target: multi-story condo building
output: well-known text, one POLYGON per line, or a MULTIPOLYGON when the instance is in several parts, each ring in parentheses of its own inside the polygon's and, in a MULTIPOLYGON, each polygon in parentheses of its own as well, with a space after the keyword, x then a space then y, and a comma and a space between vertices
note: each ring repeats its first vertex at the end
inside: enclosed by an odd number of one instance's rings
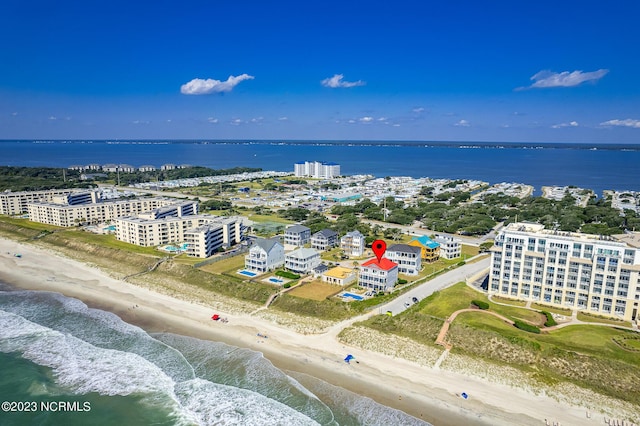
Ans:
POLYGON ((358 282, 360 286, 369 288, 376 291, 391 291, 397 282, 398 278, 398 264, 384 257, 379 262, 374 258, 362 264, 360 268, 360 272, 358 282))
POLYGON ((285 268, 297 273, 307 273, 320 264, 320 255, 317 250, 310 248, 301 248, 285 254, 285 268))
POLYGON ((395 244, 387 248, 385 253, 386 257, 398 265, 398 272, 407 275, 418 275, 421 269, 421 247, 411 246, 407 244, 395 244))
POLYGON ((231 217, 219 217, 214 220, 207 221, 203 224, 195 228, 187 230, 184 234, 184 242, 187 243, 187 254, 191 256, 205 258, 211 256, 218 250, 222 248, 228 248, 242 241, 244 228, 241 218, 231 217))
POLYGON ((610 237, 545 230, 541 224, 513 223, 505 227, 496 238, 496 244, 491 250, 491 269, 488 289, 489 293, 524 300, 538 301, 552 305, 628 320, 637 320, 640 300, 640 234, 626 234, 610 237))
POLYGON ((408 245, 419 247, 421 250, 422 259, 429 263, 433 262, 439 259, 440 253, 440 244, 432 240, 426 236, 414 237, 408 244, 408 245))
MULTIPOLYGON (((176 199, 160 198, 140 198, 136 199, 128 199, 71 205, 59 199, 60 202, 33 202, 28 204, 28 211, 30 220, 37 222, 66 227, 76 226, 81 223, 98 223, 110 221, 120 217, 131 217, 160 208, 176 204, 176 199)), ((189 201, 177 204, 176 210, 197 213, 197 201, 189 201)), ((155 219, 159 217, 151 216, 155 219)))
POLYGON ((311 247, 317 250, 322 251, 328 250, 338 245, 338 235, 335 231, 328 229, 324 229, 316 233, 311 236, 311 247))
POLYGON ((34 191, 6 192, 0 192, 0 214, 11 215, 15 215, 28 212, 28 204, 36 202, 54 202, 54 198, 67 196, 73 194, 87 194, 91 191, 74 189, 52 189, 54 190, 34 191))
POLYGON ((440 247, 439 250, 439 257, 446 259, 453 259, 461 257, 461 240, 457 238, 449 236, 441 235, 437 234, 434 239, 436 243, 438 243, 440 247))
POLYGON ((187 215, 185 216, 165 216, 157 218, 147 216, 115 218, 116 232, 116 238, 127 243, 143 246, 155 246, 172 243, 183 242, 187 244, 186 251, 188 255, 198 257, 208 257, 215 253, 218 249, 230 247, 241 242, 245 231, 241 217, 220 217, 208 215, 187 215))
POLYGON ((310 177, 324 179, 328 179, 340 176, 340 164, 329 162, 312 162, 307 161, 303 162, 294 163, 294 173, 296 177, 310 177))
POLYGON ((284 239, 284 243, 290 245, 301 247, 305 244, 309 243, 311 236, 311 232, 310 228, 300 225, 294 225, 289 227, 285 230, 284 239))
POLYGON ((259 273, 263 273, 277 268, 283 265, 285 261, 284 246, 280 243, 278 239, 266 239, 258 238, 254 243, 245 257, 245 269, 259 273))
POLYGON ((364 252, 365 242, 365 238, 363 234, 356 230, 348 233, 340 239, 340 247, 344 252, 348 256, 353 257, 357 257, 362 256, 364 252))

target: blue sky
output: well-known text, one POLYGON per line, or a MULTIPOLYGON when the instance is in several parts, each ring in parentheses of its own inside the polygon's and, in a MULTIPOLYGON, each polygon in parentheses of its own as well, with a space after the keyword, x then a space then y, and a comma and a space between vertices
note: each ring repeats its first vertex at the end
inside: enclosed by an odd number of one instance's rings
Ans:
POLYGON ((153 2, 109 1, 59 1, 3 0, 0 11, 0 139, 274 139, 409 140, 640 143, 640 54, 636 51, 640 37, 640 1, 540 1, 536 2, 490 1, 404 1, 385 2, 337 1, 157 1, 153 2))

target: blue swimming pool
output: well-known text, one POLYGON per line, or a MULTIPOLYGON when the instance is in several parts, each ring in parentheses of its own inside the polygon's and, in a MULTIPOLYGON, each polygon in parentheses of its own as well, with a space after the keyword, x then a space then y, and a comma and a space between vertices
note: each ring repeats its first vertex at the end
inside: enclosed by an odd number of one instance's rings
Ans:
POLYGON ((282 279, 277 278, 273 277, 271 277, 267 280, 270 282, 276 284, 281 284, 285 281, 282 279))
POLYGON ((355 300, 361 300, 365 299, 361 296, 354 294, 345 292, 340 295, 344 298, 351 298, 355 300))
POLYGON ((245 270, 242 270, 237 272, 237 273, 248 277, 254 277, 258 274, 256 273, 251 271, 245 270))
POLYGON ((116 227, 115 225, 111 225, 109 226, 108 226, 104 228, 103 229, 103 230, 108 231, 116 231, 116 227))

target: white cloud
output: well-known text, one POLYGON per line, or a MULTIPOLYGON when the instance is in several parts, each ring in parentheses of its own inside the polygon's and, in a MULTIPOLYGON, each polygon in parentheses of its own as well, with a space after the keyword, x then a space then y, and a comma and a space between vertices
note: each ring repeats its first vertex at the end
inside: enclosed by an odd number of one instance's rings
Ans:
POLYGON ((413 114, 414 113, 418 113, 417 114, 421 113, 425 111, 425 108, 421 107, 419 107, 412 109, 413 114))
POLYGON ((462 119, 453 125, 461 127, 470 127, 470 123, 466 120, 462 119))
MULTIPOLYGON (((564 87, 572 87, 577 86, 585 82, 593 81, 594 82, 604 77, 609 71, 608 69, 601 69, 591 72, 585 72, 578 70, 571 72, 567 71, 556 73, 546 70, 540 71, 530 78, 534 83, 526 88, 541 88, 564 87)), ((520 90, 525 88, 519 88, 520 90)))
POLYGON ((51 117, 48 117, 48 120, 54 121, 57 120, 57 117, 53 116, 49 116, 51 117))
POLYGON ((204 79, 196 78, 186 83, 181 86, 181 93, 188 95, 200 95, 224 92, 229 92, 242 81, 255 79, 254 77, 245 73, 238 76, 229 76, 227 80, 223 81, 211 79, 204 79))
POLYGON ((357 120, 350 119, 349 118, 348 123, 352 124, 357 122, 355 121, 357 120))
POLYGON ((16 116, 18 115, 18 112, 13 112, 11 115, 15 117, 16 116))
POLYGON ((610 127, 611 126, 618 126, 636 128, 640 128, 640 120, 634 119, 627 119, 621 120, 617 119, 613 119, 599 124, 602 126, 610 127))
POLYGON ((132 121, 132 124, 136 124, 136 125, 140 124, 145 125, 150 124, 150 121, 139 120, 136 120, 132 121))
POLYGON ((217 118, 213 117, 208 117, 207 120, 207 122, 212 124, 216 124, 220 121, 217 118))
POLYGON ((359 119, 359 121, 363 123, 369 123, 373 121, 374 119, 375 118, 368 116, 366 116, 359 119))
POLYGON ((288 119, 288 117, 284 116, 283 117, 279 117, 278 120, 281 121, 287 121, 288 119))
POLYGON ((237 126, 241 124, 243 124, 243 120, 239 119, 234 119, 230 122, 230 124, 237 126))
POLYGON ((325 79, 321 81, 322 86, 330 88, 347 88, 360 86, 364 86, 366 83, 360 80, 353 82, 343 81, 344 75, 342 74, 335 74, 333 77, 325 79))
POLYGON ((253 118, 249 121, 252 123, 260 124, 265 119, 262 117, 256 117, 258 118, 253 118))
POLYGON ((554 125, 550 126, 555 129, 567 127, 578 127, 579 125, 579 123, 575 121, 572 121, 568 123, 562 123, 554 125))

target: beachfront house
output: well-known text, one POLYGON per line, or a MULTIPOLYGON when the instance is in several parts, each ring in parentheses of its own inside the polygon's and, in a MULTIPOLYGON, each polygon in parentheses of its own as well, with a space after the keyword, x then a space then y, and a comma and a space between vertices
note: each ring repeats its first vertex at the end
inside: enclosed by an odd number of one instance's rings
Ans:
POLYGON ((434 262, 439 259, 440 244, 432 240, 426 236, 414 237, 408 244, 408 245, 419 247, 421 250, 422 259, 429 263, 434 262))
POLYGON ((392 261, 384 257, 378 262, 376 258, 371 259, 361 265, 358 285, 362 287, 366 287, 376 291, 391 291, 397 282, 398 278, 398 264, 392 261))
POLYGON ((311 246, 315 249, 321 251, 325 251, 337 246, 338 242, 338 233, 330 229, 324 229, 316 233, 311 236, 311 246))
POLYGON ((342 286, 345 286, 355 281, 356 279, 356 272, 352 269, 340 266, 338 266, 329 270, 322 275, 322 281, 325 282, 342 286))
POLYGON ((364 252, 365 242, 365 238, 363 234, 356 230, 348 233, 340 239, 340 248, 344 251, 345 255, 352 257, 357 257, 362 256, 364 252))
POLYGON ((421 247, 413 246, 406 244, 395 244, 389 247, 388 247, 385 254, 389 259, 398 264, 398 272, 407 275, 418 275, 421 269, 421 247))
POLYGON ((284 264, 284 246, 280 243, 278 239, 267 239, 257 238, 245 258, 245 269, 256 272, 263 273, 278 268, 284 264))
POLYGON ((311 234, 310 228, 300 225, 296 224, 287 228, 284 235, 284 243, 288 245, 292 245, 297 247, 301 247, 310 242, 311 234))
POLYGON ((311 272, 314 268, 320 264, 320 255, 317 250, 310 248, 300 248, 291 252, 290 252, 285 255, 285 268, 296 273, 306 273, 311 272))
POLYGON ((440 235, 436 234, 434 240, 440 244, 440 257, 446 259, 453 259, 461 257, 461 240, 451 236, 440 235))

